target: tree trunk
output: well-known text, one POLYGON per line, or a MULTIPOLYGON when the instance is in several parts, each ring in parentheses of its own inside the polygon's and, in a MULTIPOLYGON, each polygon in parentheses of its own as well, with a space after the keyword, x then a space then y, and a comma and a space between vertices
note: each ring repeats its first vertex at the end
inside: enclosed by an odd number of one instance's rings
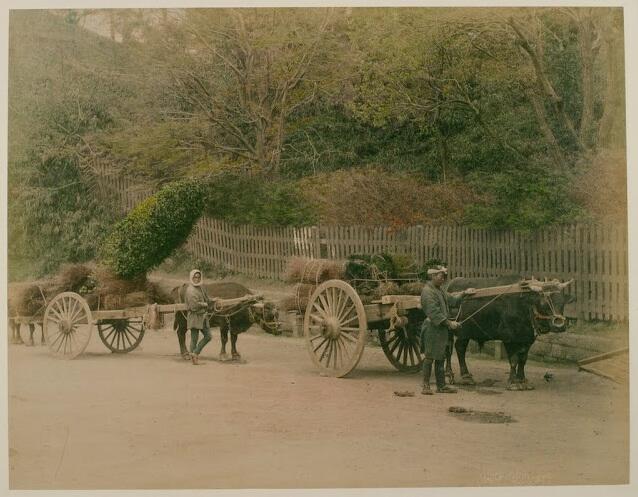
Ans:
POLYGON ((594 72, 593 68, 597 49, 594 45, 596 31, 592 19, 591 10, 587 15, 580 19, 579 26, 579 45, 581 64, 582 106, 582 111, 580 123, 579 136, 581 141, 585 147, 589 148, 593 145, 592 140, 593 115, 594 111, 594 72))
POLYGON ((613 9, 604 21, 605 29, 605 34, 603 38, 603 48, 604 52, 602 58, 605 62, 605 70, 604 107, 603 114, 599 123, 598 134, 598 144, 600 148, 626 148, 625 111, 624 51, 623 22, 622 9, 613 9))
POLYGON ((515 32, 521 49, 529 58, 533 66, 539 91, 547 96, 557 116, 564 128, 568 131, 579 150, 584 150, 584 146, 575 128, 573 123, 565 111, 563 99, 558 94, 551 83, 544 70, 542 41, 538 35, 533 41, 533 44, 526 36, 521 28, 513 18, 510 18, 509 24, 515 32))
POLYGON ((536 93, 532 90, 528 90, 527 93, 529 99, 532 105, 536 118, 537 123, 552 157, 554 164, 559 168, 563 168, 565 161, 562 151, 548 122, 547 117, 543 103, 536 93))

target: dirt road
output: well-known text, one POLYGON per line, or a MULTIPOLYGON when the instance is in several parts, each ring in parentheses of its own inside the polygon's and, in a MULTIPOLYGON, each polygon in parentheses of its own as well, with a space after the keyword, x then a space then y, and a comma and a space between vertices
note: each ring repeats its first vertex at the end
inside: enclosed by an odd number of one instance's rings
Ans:
POLYGON ((238 340, 245 364, 216 362, 220 337, 215 329, 212 342, 203 352, 204 365, 196 367, 176 356, 177 342, 171 330, 149 331, 138 349, 127 355, 111 355, 95 334, 86 352, 72 362, 50 358, 45 347, 9 346, 9 414, 10 488, 28 489, 407 487, 451 485, 523 485, 621 483, 628 481, 628 420, 627 389, 607 380, 567 367, 530 364, 528 376, 538 389, 527 392, 504 391, 507 363, 473 358, 470 363, 477 380, 496 380, 495 385, 449 395, 421 396, 418 388, 419 376, 396 373, 378 348, 367 348, 355 373, 345 380, 320 377, 314 369, 301 339, 269 336, 254 327, 238 340), (450 405, 493 413, 486 417, 449 413, 450 405), (393 391, 415 391, 415 397, 397 397, 393 391), (554 374, 550 382, 542 378, 548 368, 554 374))

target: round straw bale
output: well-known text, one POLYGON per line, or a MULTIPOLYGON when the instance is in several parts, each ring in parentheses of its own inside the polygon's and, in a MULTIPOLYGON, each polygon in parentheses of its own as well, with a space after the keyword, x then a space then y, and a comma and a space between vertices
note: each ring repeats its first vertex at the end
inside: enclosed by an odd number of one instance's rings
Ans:
POLYGON ((286 281, 291 283, 300 282, 311 284, 318 284, 331 279, 342 279, 344 275, 344 268, 343 263, 326 259, 312 259, 304 257, 294 257, 289 260, 285 277, 286 281))

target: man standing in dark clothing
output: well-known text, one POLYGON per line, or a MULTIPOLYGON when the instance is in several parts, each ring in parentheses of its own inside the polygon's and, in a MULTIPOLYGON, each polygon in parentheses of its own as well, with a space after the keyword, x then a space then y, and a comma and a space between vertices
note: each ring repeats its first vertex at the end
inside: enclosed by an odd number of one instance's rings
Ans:
POLYGON ((471 288, 456 294, 449 294, 441 288, 447 277, 447 267, 437 266, 428 270, 427 274, 430 279, 423 289, 421 296, 421 305, 426 318, 422 326, 421 335, 422 347, 425 357, 423 364, 423 385, 422 394, 431 395, 430 379, 433 362, 438 393, 456 393, 456 389, 445 384, 444 362, 449 330, 456 330, 462 325, 450 317, 450 305, 454 306, 458 305, 464 296, 475 293, 475 290, 471 288))

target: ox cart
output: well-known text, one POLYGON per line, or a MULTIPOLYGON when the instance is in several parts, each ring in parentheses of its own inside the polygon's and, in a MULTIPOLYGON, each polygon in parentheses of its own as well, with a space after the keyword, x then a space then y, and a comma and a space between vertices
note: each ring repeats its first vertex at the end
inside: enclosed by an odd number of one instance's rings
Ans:
MULTIPOLYGON (((376 330, 381 348, 392 365, 400 371, 413 372, 420 370, 423 360, 420 344, 420 329, 425 316, 421 308, 420 296, 408 295, 387 295, 365 306, 353 286, 342 280, 329 280, 318 286, 310 298, 305 312, 303 328, 306 344, 311 358, 323 376, 343 377, 352 371, 360 360, 368 337, 367 331, 376 330)), ((475 293, 467 298, 476 299, 485 299, 485 306, 504 295, 531 292, 554 292, 559 288, 559 281, 541 281, 531 279, 520 281, 510 285, 476 289, 475 293)))
MULTIPOLYGON (((51 354, 59 358, 72 359, 81 354, 86 348, 90 340, 95 325, 101 340, 108 349, 115 353, 128 353, 137 348, 143 339, 147 325, 163 315, 187 310, 187 305, 182 303, 174 304, 154 304, 117 310, 91 310, 87 302, 81 295, 71 292, 64 292, 55 296, 48 304, 41 319, 43 334, 51 354)), ((263 306, 263 296, 250 294, 243 297, 231 299, 216 299, 211 302, 210 313, 224 316, 232 314, 246 307, 251 307, 251 312, 258 313, 263 306)))

